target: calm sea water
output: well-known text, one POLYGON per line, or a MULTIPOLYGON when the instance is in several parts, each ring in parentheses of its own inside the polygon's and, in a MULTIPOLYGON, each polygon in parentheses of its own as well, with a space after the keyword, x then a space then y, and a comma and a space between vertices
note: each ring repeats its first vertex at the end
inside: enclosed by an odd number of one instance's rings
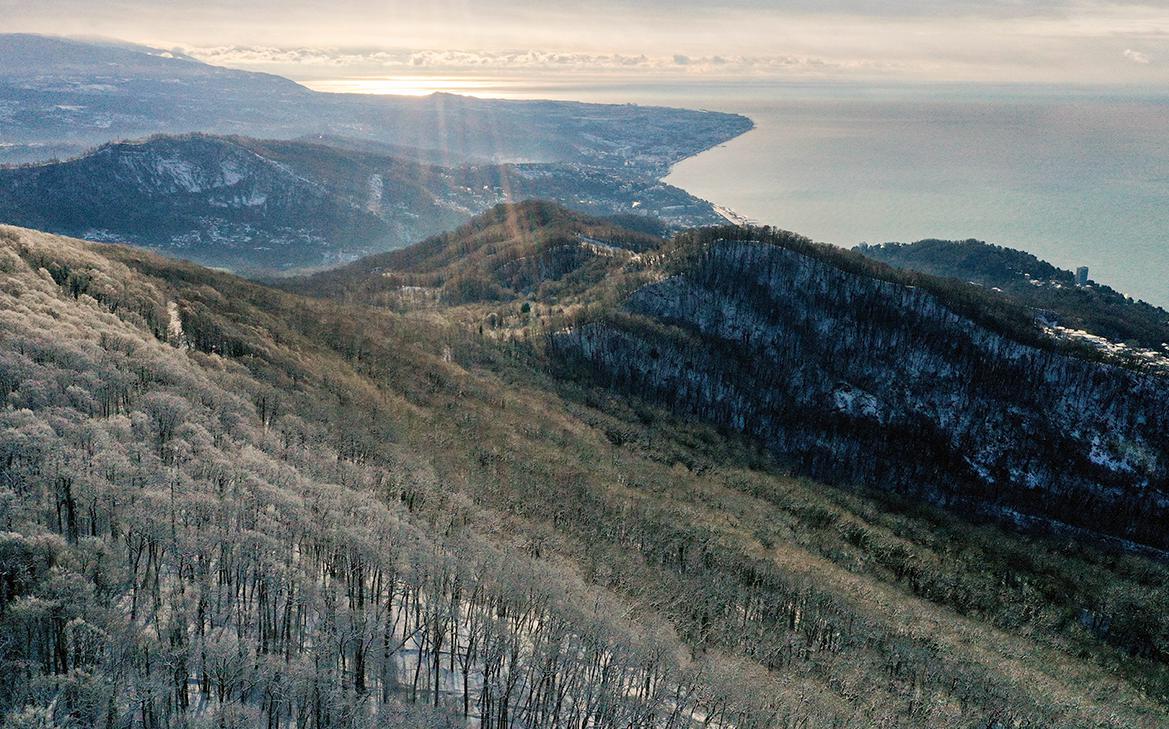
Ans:
POLYGON ((717 149, 678 164, 668 181, 753 219, 841 245, 870 242, 976 238, 1025 250, 1066 268, 1088 264, 1092 278, 1158 305, 1169 306, 1169 99, 1036 94, 972 99, 934 92, 930 94, 859 94, 848 98, 807 95, 745 102, 732 107, 756 120, 756 130, 717 149))
POLYGON ((977 238, 1029 251, 1064 268, 1089 265, 1092 278, 1159 305, 1169 306, 1169 95, 1043 88, 893 87, 798 83, 688 83, 625 85, 608 83, 498 84, 477 80, 476 95, 656 104, 743 112, 757 123, 754 131, 676 166, 667 181, 752 219, 843 246, 871 242, 977 238))

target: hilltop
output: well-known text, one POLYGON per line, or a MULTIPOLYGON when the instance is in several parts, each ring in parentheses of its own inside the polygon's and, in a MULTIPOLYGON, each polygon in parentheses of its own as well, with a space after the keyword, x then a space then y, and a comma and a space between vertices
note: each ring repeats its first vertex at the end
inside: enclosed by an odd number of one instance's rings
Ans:
POLYGON ((364 304, 393 307, 401 304, 402 297, 415 300, 423 293, 441 304, 517 302, 531 297, 548 303, 570 295, 589 296, 606 278, 619 272, 622 264, 664 244, 662 237, 622 227, 618 222, 590 217, 541 200, 521 204, 497 206, 457 229, 397 251, 371 256, 338 268, 281 283, 295 290, 364 304))

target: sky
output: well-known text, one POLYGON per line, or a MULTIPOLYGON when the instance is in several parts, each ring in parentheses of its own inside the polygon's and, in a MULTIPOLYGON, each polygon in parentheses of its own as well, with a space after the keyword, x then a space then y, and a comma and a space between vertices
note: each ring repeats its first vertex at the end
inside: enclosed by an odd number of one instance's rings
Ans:
POLYGON ((408 74, 587 75, 621 78, 886 79, 895 81, 1083 84, 1157 87, 1169 83, 1169 0, 1135 2, 1104 0, 931 0, 926 2, 838 0, 547 0, 251 0, 0 0, 0 31, 117 38, 185 52, 208 62, 288 75, 299 80, 408 74))

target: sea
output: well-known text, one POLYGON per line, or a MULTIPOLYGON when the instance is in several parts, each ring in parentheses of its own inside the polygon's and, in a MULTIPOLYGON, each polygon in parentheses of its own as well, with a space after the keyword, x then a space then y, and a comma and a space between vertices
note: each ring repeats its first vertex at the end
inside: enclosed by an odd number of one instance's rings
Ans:
MULTIPOLYGON (((1067 87, 857 83, 830 81, 675 81, 660 83, 593 81, 530 84, 476 79, 451 87, 451 92, 510 98, 550 98, 612 103, 635 103, 737 112, 752 118, 756 128, 742 136, 677 164, 665 180, 754 222, 792 230, 821 241, 848 247, 864 242, 973 238, 1028 251, 1065 269, 1088 265, 1090 278, 1157 305, 1169 308, 1169 91, 1067 87)), ((308 83, 324 91, 355 89, 308 83)))

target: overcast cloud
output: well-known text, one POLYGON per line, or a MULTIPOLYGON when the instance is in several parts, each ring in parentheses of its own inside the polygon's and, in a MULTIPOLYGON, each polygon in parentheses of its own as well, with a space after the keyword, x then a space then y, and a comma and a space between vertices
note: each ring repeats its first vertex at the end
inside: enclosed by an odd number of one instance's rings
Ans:
POLYGON ((91 0, 0 0, 3 30, 114 37, 169 48, 181 48, 206 61, 303 77, 398 72, 520 72, 534 68, 546 72, 663 75, 882 77, 904 79, 1160 85, 1169 81, 1169 26, 1169 0, 1131 2, 1052 0, 955 0, 862 2, 858 0, 687 0, 597 1, 439 0, 424 3, 393 0, 232 0, 118 0, 96 3, 91 0))

